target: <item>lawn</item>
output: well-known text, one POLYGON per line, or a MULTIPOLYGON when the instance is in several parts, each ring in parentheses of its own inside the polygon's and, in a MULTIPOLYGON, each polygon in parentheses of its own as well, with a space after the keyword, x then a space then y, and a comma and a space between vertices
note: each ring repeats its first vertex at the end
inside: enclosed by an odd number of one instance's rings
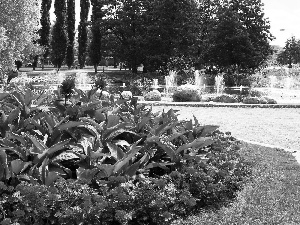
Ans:
POLYGON ((246 160, 251 162, 253 167, 253 174, 251 180, 245 186, 243 190, 238 193, 237 199, 226 207, 224 207, 217 211, 207 210, 186 219, 174 222, 173 225, 177 225, 181 224, 185 225, 210 224, 234 224, 238 225, 247 224, 255 225, 268 224, 300 224, 300 166, 289 153, 282 150, 269 148, 243 143, 241 150, 241 154, 246 160))
POLYGON ((179 107, 154 106, 152 110, 157 111, 167 110, 172 107, 175 110, 179 110, 179 119, 192 119, 194 114, 200 122, 204 124, 209 124, 220 125, 220 131, 230 131, 234 137, 252 141, 274 145, 284 148, 288 148, 296 150, 299 150, 300 142, 300 128, 299 124, 300 116, 300 109, 294 108, 239 108, 219 107, 221 108, 213 107, 179 107))

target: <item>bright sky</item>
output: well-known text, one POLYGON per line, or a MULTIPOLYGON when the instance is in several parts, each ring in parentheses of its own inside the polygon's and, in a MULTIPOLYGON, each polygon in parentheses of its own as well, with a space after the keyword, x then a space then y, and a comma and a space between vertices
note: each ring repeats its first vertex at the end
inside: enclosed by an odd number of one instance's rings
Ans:
MULTIPOLYGON (((277 38, 270 43, 273 45, 278 45, 282 47, 285 45, 285 41, 292 36, 294 36, 298 39, 300 39, 300 0, 261 0, 264 6, 265 17, 268 17, 270 22, 271 28, 271 33, 277 38)), ((76 30, 80 19, 80 0, 75 0, 76 16, 76 30)), ((55 20, 55 16, 53 12, 53 8, 52 6, 51 21, 55 20)), ((53 2, 54 5, 54 1, 53 2)))
POLYGON ((271 27, 270 32, 277 38, 271 42, 271 44, 278 45, 282 47, 285 45, 285 41, 290 37, 294 36, 298 39, 300 39, 300 0, 262 0, 265 6, 264 7, 265 17, 268 17, 270 22, 271 27))

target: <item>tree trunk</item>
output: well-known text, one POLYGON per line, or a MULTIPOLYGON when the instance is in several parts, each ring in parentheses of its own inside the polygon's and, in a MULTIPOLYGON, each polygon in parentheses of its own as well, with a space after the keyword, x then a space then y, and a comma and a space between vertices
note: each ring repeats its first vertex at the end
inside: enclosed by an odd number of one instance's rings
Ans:
POLYGON ((96 74, 97 73, 97 69, 98 65, 96 65, 98 64, 94 65, 95 73, 96 74))

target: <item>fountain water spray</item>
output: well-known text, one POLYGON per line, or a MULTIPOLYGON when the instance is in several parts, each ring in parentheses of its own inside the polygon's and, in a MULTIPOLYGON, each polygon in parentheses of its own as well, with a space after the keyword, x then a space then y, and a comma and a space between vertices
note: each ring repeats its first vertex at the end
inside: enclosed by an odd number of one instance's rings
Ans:
POLYGON ((215 83, 217 91, 217 95, 219 95, 221 87, 223 84, 223 79, 224 81, 223 74, 218 74, 215 78, 215 83))

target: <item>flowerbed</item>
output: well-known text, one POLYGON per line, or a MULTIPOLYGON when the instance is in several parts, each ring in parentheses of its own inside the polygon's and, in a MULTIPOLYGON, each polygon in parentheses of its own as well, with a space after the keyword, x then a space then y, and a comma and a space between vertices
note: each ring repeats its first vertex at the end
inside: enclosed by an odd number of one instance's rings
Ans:
POLYGON ((137 98, 122 99, 122 95, 116 102, 114 98, 103 100, 93 97, 97 92, 98 86, 86 93, 75 88, 72 80, 65 80, 62 85, 62 89, 49 101, 47 92, 38 94, 29 89, 21 90, 17 88, 9 93, 0 93, 1 116, 0 121, 0 181, 1 207, 0 218, 3 224, 17 223, 26 224, 168 224, 173 220, 205 207, 218 207, 235 196, 236 191, 240 190, 246 178, 250 173, 249 167, 239 155, 239 143, 228 133, 223 133, 218 130, 218 126, 201 125, 194 116, 194 120, 179 120, 172 109, 166 112, 154 113, 148 108, 137 104, 137 98))

